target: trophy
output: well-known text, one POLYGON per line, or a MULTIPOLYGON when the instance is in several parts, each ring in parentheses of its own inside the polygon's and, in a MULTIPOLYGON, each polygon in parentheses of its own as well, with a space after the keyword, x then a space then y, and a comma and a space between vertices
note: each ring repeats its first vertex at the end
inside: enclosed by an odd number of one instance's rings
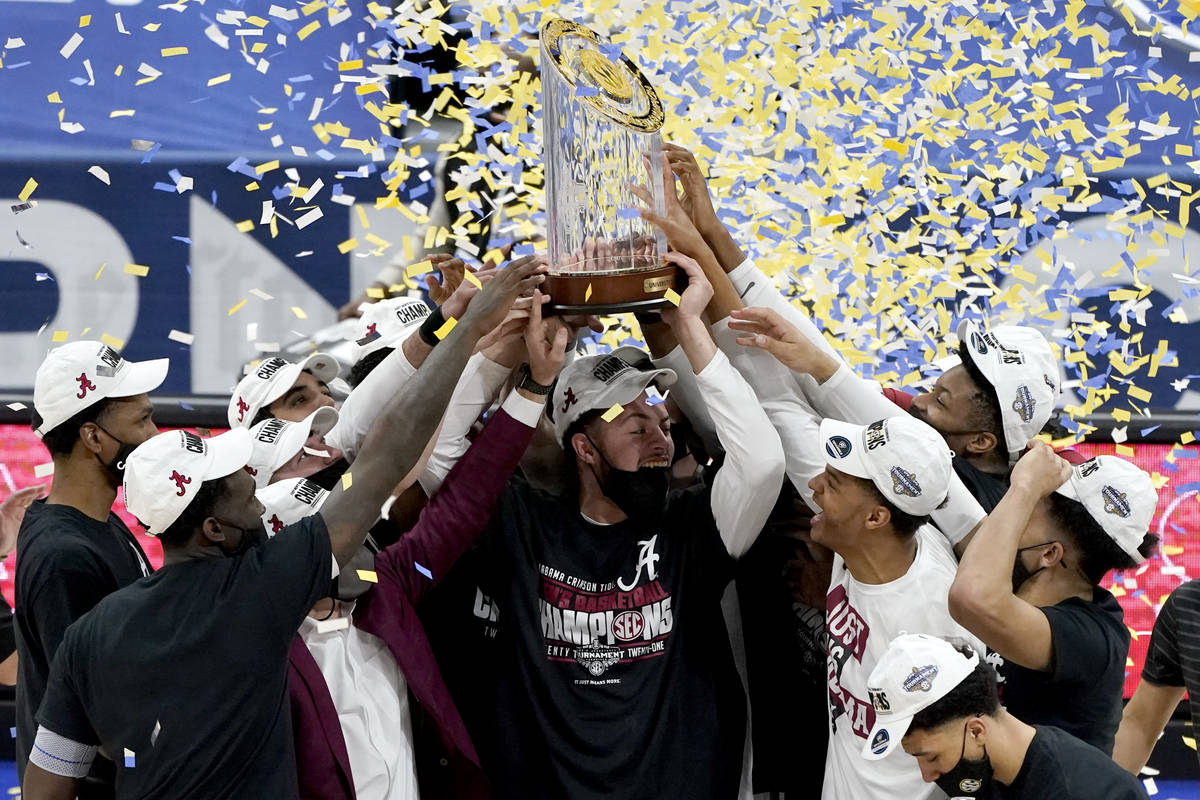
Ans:
POLYGON ((638 68, 614 45, 582 25, 554 18, 540 28, 542 104, 549 270, 543 289, 551 298, 546 310, 561 314, 591 314, 651 310, 666 305, 665 293, 670 289, 681 291, 684 284, 676 267, 664 261, 666 237, 637 214, 643 203, 630 187, 642 186, 651 194, 653 211, 664 214, 660 130, 665 119, 659 96, 638 68))

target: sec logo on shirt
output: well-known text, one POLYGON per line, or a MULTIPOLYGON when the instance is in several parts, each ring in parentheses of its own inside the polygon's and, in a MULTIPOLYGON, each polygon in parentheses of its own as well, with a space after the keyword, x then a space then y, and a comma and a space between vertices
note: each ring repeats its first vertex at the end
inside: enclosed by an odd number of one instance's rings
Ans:
POLYGON ((644 620, 642 614, 635 610, 627 610, 614 617, 611 630, 615 637, 622 641, 630 641, 641 636, 644 626, 644 620))

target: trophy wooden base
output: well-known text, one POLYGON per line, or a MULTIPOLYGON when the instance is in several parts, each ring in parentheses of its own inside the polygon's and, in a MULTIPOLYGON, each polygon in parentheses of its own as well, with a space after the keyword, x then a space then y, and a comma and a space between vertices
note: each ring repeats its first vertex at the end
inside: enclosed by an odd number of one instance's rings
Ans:
POLYGON ((673 264, 667 264, 653 270, 622 273, 562 273, 549 275, 539 289, 550 296, 550 302, 543 306, 543 314, 571 315, 576 314, 606 314, 656 310, 672 304, 663 296, 667 289, 672 289, 681 295, 686 283, 686 275, 673 264))

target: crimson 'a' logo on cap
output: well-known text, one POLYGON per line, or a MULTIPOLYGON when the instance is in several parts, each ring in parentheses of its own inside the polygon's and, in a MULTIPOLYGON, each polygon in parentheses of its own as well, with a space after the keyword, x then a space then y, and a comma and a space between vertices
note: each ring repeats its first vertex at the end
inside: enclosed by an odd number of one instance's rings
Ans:
POLYGON ((271 526, 273 534, 278 534, 285 526, 276 514, 273 514, 268 522, 271 526))
POLYGON ((360 346, 364 346, 382 336, 377 331, 377 323, 372 323, 368 325, 365 335, 357 340, 356 344, 360 346))
POLYGON ((566 413, 570 407, 578 402, 578 399, 573 391, 572 387, 567 387, 563 404, 561 410, 562 413, 566 413))
POLYGON ((240 422, 244 421, 245 412, 251 408, 240 395, 237 399, 238 421, 240 422))
POLYGON ((173 471, 169 479, 175 483, 177 487, 177 495, 182 497, 186 494, 185 485, 193 483, 191 478, 181 474, 177 471, 173 471))
POLYGON ((258 473, 258 470, 247 465, 242 468, 252 477, 256 477, 258 473))
POLYGON ((76 396, 79 399, 84 399, 86 396, 88 391, 95 391, 97 388, 94 383, 90 380, 86 373, 83 373, 76 379, 79 384, 80 390, 76 396))

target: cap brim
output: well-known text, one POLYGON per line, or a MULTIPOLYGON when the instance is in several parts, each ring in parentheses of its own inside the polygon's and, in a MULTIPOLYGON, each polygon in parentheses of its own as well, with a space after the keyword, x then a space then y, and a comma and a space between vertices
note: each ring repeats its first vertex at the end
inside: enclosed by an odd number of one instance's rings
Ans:
POLYGON ((822 446, 826 463, 838 470, 857 477, 873 480, 866 458, 863 433, 864 426, 839 420, 827 418, 821 421, 819 431, 822 446), (835 455, 834 446, 830 441, 835 437, 839 437, 848 443, 848 448, 844 455, 835 455))
POLYGON ((118 382, 112 385, 107 393, 107 397, 129 397, 150 392, 159 387, 165 379, 169 369, 169 359, 162 358, 138 362, 126 361, 126 366, 118 382))
POLYGON ((914 716, 908 716, 903 718, 891 719, 885 724, 876 723, 863 746, 861 754, 866 760, 875 761, 885 758, 900 746, 901 740, 908 730, 914 716))
POLYGON ((677 376, 674 370, 666 368, 658 368, 653 370, 639 371, 631 371, 622 376, 602 394, 597 398, 601 403, 595 407, 603 410, 609 408, 613 404, 624 405, 634 401, 645 392, 646 388, 654 383, 667 388, 676 382, 677 376))
POLYGON ((320 352, 312 354, 300 364, 301 371, 307 370, 318 380, 327 384, 337 376, 340 370, 339 364, 333 356, 320 352))
POLYGON ((244 428, 236 428, 205 440, 209 457, 205 467, 204 481, 222 478, 234 473, 246 466, 249 461, 252 450, 252 442, 249 430, 244 428))

